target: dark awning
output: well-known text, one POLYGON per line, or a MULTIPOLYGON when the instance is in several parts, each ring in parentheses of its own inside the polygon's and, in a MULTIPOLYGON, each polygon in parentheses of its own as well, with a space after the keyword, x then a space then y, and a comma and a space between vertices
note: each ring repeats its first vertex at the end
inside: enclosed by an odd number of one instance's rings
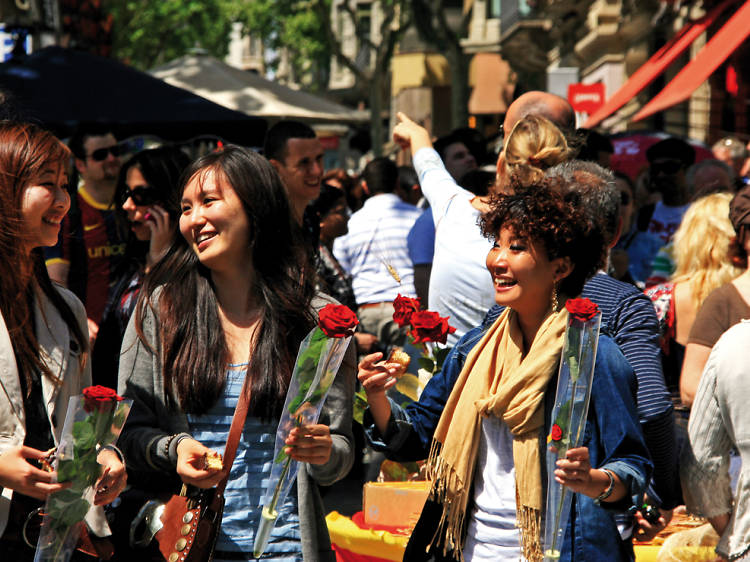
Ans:
POLYGON ((221 106, 185 90, 177 88, 115 60, 59 47, 49 47, 33 53, 21 60, 0 64, 0 86, 20 118, 39 122, 61 136, 68 136, 80 122, 104 122, 112 125, 119 135, 153 134, 167 140, 183 140, 200 135, 218 135, 229 141, 249 146, 261 146, 266 128, 265 121, 221 106))

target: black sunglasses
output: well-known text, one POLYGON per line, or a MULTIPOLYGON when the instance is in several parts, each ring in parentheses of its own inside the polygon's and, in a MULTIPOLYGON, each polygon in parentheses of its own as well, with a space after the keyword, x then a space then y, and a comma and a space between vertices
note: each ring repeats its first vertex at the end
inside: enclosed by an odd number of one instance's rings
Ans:
POLYGON ((629 193, 625 191, 620 191, 621 205, 625 206, 630 204, 631 200, 631 197, 629 193))
POLYGON ((104 161, 107 157, 109 153, 114 157, 120 156, 123 152, 123 148, 119 145, 114 145, 109 147, 97 149, 92 152, 88 157, 97 162, 104 161))
POLYGON ((119 199, 120 206, 124 206, 125 203, 130 197, 136 206, 147 206, 159 202, 158 193, 156 189, 150 186, 138 186, 131 190, 125 189, 120 195, 120 201, 119 199))

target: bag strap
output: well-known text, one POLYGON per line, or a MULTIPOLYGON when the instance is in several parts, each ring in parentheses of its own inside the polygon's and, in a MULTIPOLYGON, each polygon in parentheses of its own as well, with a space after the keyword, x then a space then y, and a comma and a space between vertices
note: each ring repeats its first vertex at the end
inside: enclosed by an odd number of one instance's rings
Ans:
POLYGON ((240 437, 245 424, 248 412, 251 393, 251 377, 246 373, 243 384, 233 417, 228 436, 224 454, 223 462, 224 466, 227 470, 226 474, 218 484, 216 488, 218 494, 223 494, 228 480, 230 470, 234 461, 240 437))

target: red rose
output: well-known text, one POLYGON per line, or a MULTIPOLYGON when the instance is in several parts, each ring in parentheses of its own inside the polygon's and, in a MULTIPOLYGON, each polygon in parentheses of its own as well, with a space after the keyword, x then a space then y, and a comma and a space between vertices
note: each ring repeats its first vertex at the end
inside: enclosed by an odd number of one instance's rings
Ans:
POLYGON ((582 322, 586 322, 595 316, 599 311, 598 306, 590 300, 586 298, 579 298, 575 299, 571 299, 567 300, 565 306, 571 317, 582 322))
POLYGON ((414 339, 415 343, 436 342, 445 343, 449 333, 455 332, 455 328, 449 325, 447 317, 440 317, 438 313, 430 311, 417 311, 412 314, 411 319, 411 334, 414 339))
POLYGON ((354 312, 344 305, 336 304, 327 304, 319 313, 319 325, 321 329, 327 337, 345 337, 353 335, 354 329, 359 322, 354 312))
POLYGON ((123 400, 113 389, 99 385, 84 388, 82 392, 84 397, 84 411, 91 412, 95 410, 100 411, 105 411, 111 408, 114 403, 123 400))
POLYGON ((562 430, 560 426, 554 423, 551 429, 550 436, 552 441, 560 441, 562 438, 562 430))
POLYGON ((394 308, 393 319, 399 327, 403 327, 409 325, 411 321, 412 314, 420 310, 420 300, 416 298, 411 298, 403 296, 399 294, 396 298, 393 303, 394 308))

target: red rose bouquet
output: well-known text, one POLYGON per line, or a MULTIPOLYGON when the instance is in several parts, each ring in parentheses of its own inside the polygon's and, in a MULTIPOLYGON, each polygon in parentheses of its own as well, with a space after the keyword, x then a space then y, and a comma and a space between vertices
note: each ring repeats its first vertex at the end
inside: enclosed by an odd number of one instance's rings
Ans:
POLYGON ((96 460, 101 449, 116 442, 131 408, 132 400, 125 400, 112 389, 101 386, 91 386, 83 389, 82 395, 71 397, 69 403, 53 467, 57 472, 57 482, 71 482, 70 487, 50 495, 43 510, 44 515, 35 557, 35 562, 66 562, 73 553, 80 535, 84 519, 93 504, 94 486, 101 475, 101 467, 96 460))
POLYGON ((286 439, 293 428, 317 423, 323 404, 340 366, 358 322, 356 315, 345 305, 327 304, 319 313, 318 325, 309 333, 301 343, 290 382, 276 437, 274 463, 266 492, 263 501, 263 508, 254 545, 254 555, 258 559, 264 552, 278 515, 276 508, 286 497, 299 469, 299 464, 286 454, 286 439))
POLYGON ((555 481, 554 474, 557 460, 565 457, 568 450, 580 446, 588 410, 595 365, 601 316, 598 306, 588 299, 568 299, 565 306, 568 312, 568 320, 559 371, 555 402, 552 413, 553 424, 547 439, 549 446, 546 457, 548 479, 544 539, 544 561, 558 560, 571 507, 572 491, 555 481))
POLYGON ((420 310, 420 299, 405 297, 399 294, 394 302, 394 310, 393 319, 399 326, 408 328, 408 336, 411 344, 421 350, 423 356, 419 358, 420 369, 426 373, 428 379, 442 369, 442 365, 450 349, 446 347, 440 347, 435 344, 446 344, 448 334, 455 332, 455 328, 449 324, 447 317, 442 317, 436 312, 425 310, 420 310))

